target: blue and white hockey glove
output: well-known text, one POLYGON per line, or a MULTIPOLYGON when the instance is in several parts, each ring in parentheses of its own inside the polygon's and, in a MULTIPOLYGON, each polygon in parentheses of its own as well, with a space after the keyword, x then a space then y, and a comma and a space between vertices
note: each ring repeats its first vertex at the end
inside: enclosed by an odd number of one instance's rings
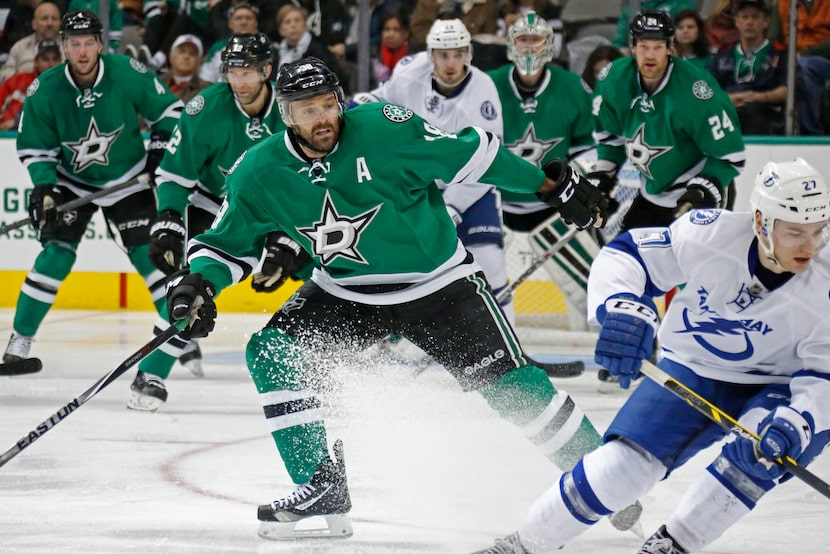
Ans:
POLYGON ((609 297, 604 304, 597 309, 597 318, 602 325, 595 349, 595 362, 608 369, 611 374, 619 377, 620 386, 625 390, 629 387, 632 379, 636 379, 639 374, 642 360, 650 358, 653 352, 653 343, 658 324, 658 320, 656 308, 650 299, 627 293, 621 293, 609 297))
POLYGON ((786 456, 796 460, 808 446, 812 437, 813 431, 811 423, 799 412, 787 406, 779 406, 762 420, 758 427, 759 441, 757 445, 752 441, 741 437, 725 446, 724 450, 728 457, 733 460, 740 469, 749 475, 764 480, 778 479, 784 472, 783 466, 774 463, 773 460, 786 456))

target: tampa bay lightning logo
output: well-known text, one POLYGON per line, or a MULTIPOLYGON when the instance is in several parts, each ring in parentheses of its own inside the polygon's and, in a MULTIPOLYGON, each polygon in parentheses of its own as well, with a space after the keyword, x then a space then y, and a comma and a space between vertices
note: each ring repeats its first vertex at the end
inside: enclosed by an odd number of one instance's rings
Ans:
POLYGON ((428 113, 435 114, 439 114, 442 110, 442 106, 440 97, 436 95, 430 95, 425 100, 425 106, 428 113))
POLYGON ((729 361, 741 361, 749 359, 754 353, 754 348, 751 338, 751 333, 759 333, 763 337, 774 330, 762 321, 749 318, 747 319, 733 320, 720 317, 717 312, 708 306, 708 291, 702 287, 697 291, 699 298, 699 311, 695 312, 687 308, 683 308, 682 319, 685 329, 676 332, 684 334, 691 334, 694 340, 708 352, 717 357, 729 361))
POLYGON ((498 114, 497 110, 491 101, 487 100, 481 105, 480 112, 485 119, 489 121, 495 120, 498 114))
POLYGON ((720 210, 706 209, 699 209, 690 211, 690 223, 697 225, 707 225, 712 223, 720 217, 721 212, 720 210))

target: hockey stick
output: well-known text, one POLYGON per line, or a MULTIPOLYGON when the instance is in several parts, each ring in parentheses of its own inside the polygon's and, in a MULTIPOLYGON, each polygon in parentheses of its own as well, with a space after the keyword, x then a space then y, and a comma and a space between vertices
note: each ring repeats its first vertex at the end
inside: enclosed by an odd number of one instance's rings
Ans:
MULTIPOLYGON (((655 382, 684 400, 692 407, 726 430, 739 436, 750 439, 757 444, 759 436, 741 424, 725 412, 696 393, 647 360, 643 360, 640 371, 655 382)), ((774 460, 787 471, 826 497, 830 499, 830 485, 788 456, 774 460)))
MULTIPOLYGON (((145 174, 141 174, 137 178, 106 188, 104 188, 88 195, 82 196, 58 206, 55 210, 59 213, 67 212, 92 202, 100 198, 125 189, 138 183, 145 183, 149 182, 149 176, 145 174)), ((7 225, 0 226, 0 232, 4 232, 8 234, 11 231, 31 223, 31 216, 14 222, 7 225)))
POLYGON ((576 227, 570 227, 566 233, 541 256, 535 259, 525 271, 497 295, 496 299, 500 302, 507 298, 511 294, 525 281, 549 259, 570 241, 576 234, 580 230, 576 227))
POLYGON ((189 323, 189 319, 183 319, 170 326, 146 344, 115 368, 98 380, 94 385, 72 400, 29 432, 4 453, 0 457, 0 468, 48 431, 80 407, 136 364, 174 336, 189 323))

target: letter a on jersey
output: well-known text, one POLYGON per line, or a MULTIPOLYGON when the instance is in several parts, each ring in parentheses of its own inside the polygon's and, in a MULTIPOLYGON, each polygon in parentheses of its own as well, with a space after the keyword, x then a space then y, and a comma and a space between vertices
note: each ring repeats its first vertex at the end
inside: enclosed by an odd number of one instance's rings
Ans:
POLYGON ((368 262, 357 249, 360 237, 382 206, 382 204, 355 217, 347 217, 339 214, 330 196, 327 190, 320 221, 314 223, 311 227, 297 229, 311 240, 314 255, 321 259, 322 264, 327 265, 337 258, 341 257, 364 264, 368 262))

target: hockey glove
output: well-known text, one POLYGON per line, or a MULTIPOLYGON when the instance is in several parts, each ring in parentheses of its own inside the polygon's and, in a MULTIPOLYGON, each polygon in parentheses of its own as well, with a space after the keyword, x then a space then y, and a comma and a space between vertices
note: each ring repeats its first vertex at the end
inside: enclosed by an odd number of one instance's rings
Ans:
POLYGON ((172 210, 164 210, 159 214, 157 219, 150 229, 150 241, 148 247, 149 257, 154 266, 166 274, 169 275, 180 269, 184 253, 184 247, 186 232, 182 217, 176 212, 172 210))
POLYGON ((190 318, 188 326, 178 334, 185 339, 206 337, 214 328, 217 315, 217 309, 213 299, 215 295, 215 287, 198 273, 182 275, 172 280, 167 293, 168 320, 172 322, 190 318))
POLYGON ((34 187, 29 197, 29 214, 31 221, 33 227, 38 230, 42 229, 45 225, 54 225, 60 223, 60 215, 56 208, 63 203, 63 192, 55 185, 39 185, 34 187))
POLYGON ((537 192, 537 196, 540 200, 557 209, 565 222, 576 225, 580 229, 587 229, 593 226, 603 227, 607 216, 607 200, 604 194, 566 163, 559 159, 552 159, 545 164, 542 169, 546 176, 556 182, 556 186, 551 190, 544 192, 537 192))
POLYGON ((608 216, 617 212, 619 208, 619 202, 613 198, 613 192, 618 183, 617 179, 606 172, 598 171, 589 173, 586 175, 586 179, 594 186, 600 190, 606 197, 608 204, 608 216))
POLYGON ((155 173, 162 160, 170 137, 170 133, 152 132, 147 147, 147 161, 145 167, 145 172, 149 175, 150 181, 155 187, 156 181, 155 173))
POLYGON ((595 361, 607 369, 613 375, 618 376, 621 388, 626 389, 630 386, 631 380, 638 376, 642 360, 650 358, 653 352, 653 343, 658 324, 656 308, 650 299, 627 293, 621 293, 609 297, 604 304, 597 309, 597 318, 602 325, 595 349, 595 361))
POLYGON ((675 219, 692 209, 712 208, 716 208, 720 207, 722 199, 720 182, 716 179, 700 175, 689 180, 686 184, 686 190, 678 200, 676 209, 674 215, 675 219))
POLYGON ((773 460, 786 456, 796 460, 808 446, 812 436, 812 425, 801 413, 787 406, 779 406, 762 420, 758 427, 759 441, 757 445, 751 440, 741 437, 725 446, 724 451, 736 464, 743 471, 749 475, 762 480, 773 480, 779 478, 784 472, 783 466, 776 464, 773 460))
POLYGON ((252 275, 252 288, 257 292, 272 292, 278 289, 289 277, 294 278, 298 271, 302 270, 311 261, 311 257, 304 251, 302 247, 283 232, 273 232, 268 235, 265 247, 265 258, 260 271, 252 275))

